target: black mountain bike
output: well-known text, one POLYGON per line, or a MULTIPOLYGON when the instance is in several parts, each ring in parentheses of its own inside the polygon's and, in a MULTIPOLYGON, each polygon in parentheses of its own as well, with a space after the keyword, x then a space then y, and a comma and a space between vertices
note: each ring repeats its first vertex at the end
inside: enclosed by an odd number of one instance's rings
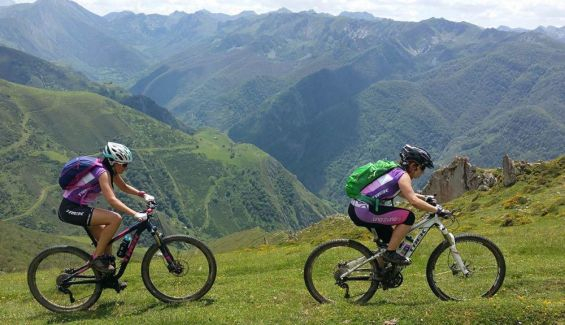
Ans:
MULTIPOLYGON (((90 254, 81 249, 71 246, 57 246, 45 249, 34 258, 28 267, 27 282, 33 296, 44 307, 55 312, 69 312, 87 309, 99 299, 103 289, 111 288, 119 292, 122 288, 118 280, 124 273, 139 239, 143 231, 148 231, 156 242, 145 253, 141 267, 141 275, 145 286, 152 295, 161 300, 168 303, 197 300, 206 294, 211 288, 215 280, 217 268, 214 255, 204 243, 190 236, 178 235, 163 237, 151 220, 156 204, 149 201, 146 211, 148 215, 146 220, 135 224, 115 236, 111 241, 111 244, 130 233, 135 232, 116 274, 104 274, 93 269, 90 264, 90 254)), ((95 239, 91 236, 94 245, 96 245, 95 239)))
MULTIPOLYGON (((434 249, 429 258, 426 269, 427 282, 435 295, 442 300, 463 300, 476 297, 491 297, 498 291, 504 280, 506 268, 503 254, 493 242, 481 236, 466 234, 455 236, 448 231, 437 214, 426 214, 422 220, 412 226, 412 230, 421 229, 405 256, 409 258, 432 227, 439 229, 445 240, 434 249)), ((357 241, 346 239, 336 239, 322 244, 315 248, 306 261, 304 269, 304 278, 306 286, 311 295, 320 303, 333 302, 342 299, 356 303, 364 303, 371 299, 379 287, 385 290, 400 286, 403 281, 402 271, 404 267, 384 262, 382 255, 386 250, 387 244, 380 241, 373 231, 378 249, 373 251, 357 241)), ((456 221, 454 215, 445 217, 456 221)))

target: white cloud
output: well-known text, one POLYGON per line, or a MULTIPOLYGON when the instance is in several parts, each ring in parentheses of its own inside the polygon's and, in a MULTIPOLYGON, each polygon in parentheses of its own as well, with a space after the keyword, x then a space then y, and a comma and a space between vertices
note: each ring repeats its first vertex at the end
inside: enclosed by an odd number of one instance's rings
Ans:
MULTIPOLYGON (((230 14, 236 14, 246 10, 252 10, 258 13, 263 13, 276 10, 283 7, 295 12, 312 9, 318 12, 323 12, 336 15, 343 11, 366 11, 378 17, 388 18, 405 21, 418 21, 434 17, 439 17, 454 21, 466 21, 484 27, 496 27, 503 25, 512 27, 533 28, 542 25, 565 26, 565 1, 561 0, 450 0, 230 0, 162 0, 158 1, 150 0, 76 0, 80 5, 97 14, 102 15, 111 12, 127 10, 139 13, 155 13, 168 15, 174 11, 182 11, 190 13, 203 9, 213 12, 220 12, 230 14)), ((30 2, 25 0, 16 0, 16 2, 30 2)))

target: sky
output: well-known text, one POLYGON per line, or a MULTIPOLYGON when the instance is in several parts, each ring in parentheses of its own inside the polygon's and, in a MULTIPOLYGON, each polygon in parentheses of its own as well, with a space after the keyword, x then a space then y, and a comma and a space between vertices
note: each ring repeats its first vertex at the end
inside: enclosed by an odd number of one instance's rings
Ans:
MULTIPOLYGON (((214 13, 223 13, 234 15, 246 10, 252 10, 259 14, 277 10, 283 7, 295 12, 309 10, 336 15, 344 11, 367 12, 377 17, 388 18, 399 21, 419 21, 434 17, 457 22, 465 21, 483 27, 498 27, 502 25, 514 28, 520 28, 533 29, 539 26, 551 26, 560 27, 565 26, 565 0, 408 0, 73 0, 87 9, 99 15, 126 10, 138 13, 150 14, 154 13, 167 15, 175 11, 182 11, 189 13, 204 9, 214 13)), ((26 0, 12 0, 17 3, 34 2, 26 0)))

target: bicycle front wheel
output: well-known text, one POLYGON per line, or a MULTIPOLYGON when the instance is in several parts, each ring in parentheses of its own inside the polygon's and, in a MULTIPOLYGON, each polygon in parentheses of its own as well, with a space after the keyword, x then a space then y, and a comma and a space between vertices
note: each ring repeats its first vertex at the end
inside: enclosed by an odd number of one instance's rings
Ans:
POLYGON ((70 246, 57 246, 45 250, 33 259, 28 268, 27 279, 29 288, 33 296, 41 305, 50 310, 56 312, 70 312, 87 309, 95 303, 101 295, 102 289, 101 283, 97 280, 101 276, 90 267, 78 275, 78 271, 87 265, 89 261, 90 255, 84 251, 78 248, 70 246))
POLYGON ((176 302, 197 300, 206 294, 211 288, 215 280, 217 268, 215 259, 211 251, 205 244, 194 238, 187 236, 178 235, 162 238, 163 252, 156 243, 149 248, 144 257, 141 269, 143 281, 149 292, 157 298, 165 302, 176 302), (170 257, 165 257, 167 250, 170 254, 171 261, 166 260, 170 257))
POLYGON ((306 261, 304 271, 304 278, 306 286, 311 295, 320 303, 334 302, 342 300, 355 303, 364 303, 371 299, 378 287, 378 282, 373 280, 377 270, 377 265, 375 260, 368 262, 364 262, 372 256, 372 252, 366 247, 360 243, 352 240, 344 239, 340 239, 327 242, 315 248, 306 261))
POLYGON ((500 288, 504 280, 506 270, 505 261, 501 251, 494 243, 487 239, 476 235, 460 235, 455 237, 456 247, 469 273, 464 275, 453 257, 448 241, 441 243, 432 253, 427 264, 427 281, 434 294, 443 300, 463 300, 480 297, 492 297, 500 288))

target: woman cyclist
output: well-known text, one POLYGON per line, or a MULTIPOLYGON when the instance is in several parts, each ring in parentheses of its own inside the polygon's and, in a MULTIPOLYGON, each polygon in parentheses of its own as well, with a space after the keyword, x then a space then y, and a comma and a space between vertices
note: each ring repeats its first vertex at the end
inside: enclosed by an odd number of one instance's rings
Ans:
MULTIPOLYGON (((429 203, 435 203, 433 196, 426 196, 415 193, 412 187, 411 181, 421 176, 426 168, 434 168, 429 152, 421 148, 406 144, 400 152, 400 166, 379 177, 362 190, 363 195, 376 198, 380 202, 393 199, 399 194, 409 202, 413 207, 429 212, 434 212, 444 215, 451 213, 429 203)), ((348 213, 351 219, 356 225, 374 229, 381 240, 388 244, 387 250, 382 257, 389 262, 400 265, 409 265, 411 260, 395 252, 415 221, 415 214, 409 210, 380 204, 376 207, 370 205, 362 201, 352 200, 349 206, 348 213)))
POLYGON ((98 158, 94 167, 76 183, 64 190, 63 197, 58 213, 60 220, 68 223, 85 227, 97 241, 97 245, 92 257, 91 266, 102 273, 113 273, 115 268, 111 245, 107 245, 120 226, 122 218, 118 213, 104 209, 91 207, 88 205, 93 203, 101 193, 109 204, 115 209, 126 214, 134 216, 139 222, 147 219, 147 214, 138 212, 130 208, 117 198, 113 189, 114 183, 122 192, 142 197, 147 201, 153 201, 154 197, 125 183, 121 176, 127 169, 128 165, 132 160, 132 153, 126 146, 112 142, 108 142, 103 151, 103 159, 98 158))

